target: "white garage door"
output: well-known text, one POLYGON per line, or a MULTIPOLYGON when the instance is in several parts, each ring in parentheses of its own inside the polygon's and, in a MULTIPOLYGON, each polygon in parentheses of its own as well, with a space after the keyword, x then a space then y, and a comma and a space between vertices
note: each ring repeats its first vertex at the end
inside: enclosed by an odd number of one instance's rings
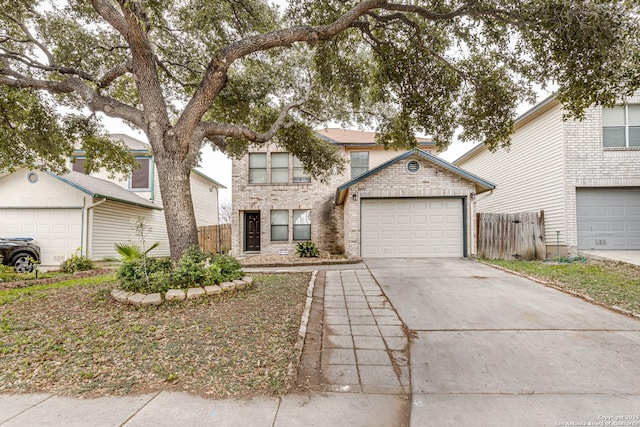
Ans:
POLYGON ((577 215, 578 249, 619 249, 636 250, 640 249, 640 189, 635 188, 608 188, 604 189, 577 189, 577 215))
POLYGON ((42 265, 49 266, 57 266, 72 254, 81 246, 82 218, 82 209, 0 209, 0 237, 30 237, 41 247, 42 265))
POLYGON ((459 257, 464 255, 463 207, 461 199, 450 199, 407 198, 403 199, 363 199, 361 203, 361 257, 459 257))

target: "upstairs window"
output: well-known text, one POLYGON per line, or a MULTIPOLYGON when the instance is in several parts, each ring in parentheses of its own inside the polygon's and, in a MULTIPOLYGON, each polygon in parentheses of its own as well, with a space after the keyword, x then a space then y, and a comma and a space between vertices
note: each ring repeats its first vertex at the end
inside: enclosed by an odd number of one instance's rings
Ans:
POLYGON ((266 153, 250 153, 249 156, 249 183, 267 183, 267 166, 266 153))
POLYGON ((151 188, 150 181, 151 163, 149 158, 137 158, 136 161, 139 166, 134 169, 130 180, 130 189, 135 190, 148 190, 151 188))
POLYGON ((85 174, 85 169, 84 165, 86 159, 84 158, 77 157, 73 159, 72 166, 72 170, 80 173, 85 174))
POLYGON ((293 240, 311 240, 311 210, 293 210, 293 240))
POLYGON ((305 172, 301 161, 297 157, 293 157, 293 183, 307 183, 311 182, 311 177, 305 172))
POLYGON ((606 148, 617 148, 640 147, 640 105, 628 105, 624 106, 616 106, 612 108, 603 108, 603 146, 606 148))
POLYGON ((369 152, 350 152, 351 174, 351 178, 354 178, 368 171, 369 169, 369 152))
POLYGON ((271 183, 288 183, 289 179, 289 157, 288 153, 271 153, 271 183))

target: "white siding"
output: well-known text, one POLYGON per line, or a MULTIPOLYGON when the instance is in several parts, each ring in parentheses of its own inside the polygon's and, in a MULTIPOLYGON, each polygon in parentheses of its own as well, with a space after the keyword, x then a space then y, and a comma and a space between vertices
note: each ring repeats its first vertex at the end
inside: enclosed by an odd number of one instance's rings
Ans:
POLYGON ((140 218, 144 221, 145 239, 147 247, 158 241, 161 245, 150 253, 154 256, 169 256, 169 246, 163 210, 154 210, 113 202, 107 202, 93 208, 90 212, 91 217, 90 222, 91 243, 90 258, 98 260, 108 257, 118 257, 115 247, 115 243, 128 243, 142 246, 140 238, 136 233, 136 224, 140 218))
POLYGON ((190 180, 192 197, 197 225, 200 226, 214 225, 218 224, 218 192, 216 186, 208 180, 192 172, 190 180))
POLYGON ((556 244, 556 231, 560 231, 560 244, 566 244, 566 216, 564 203, 565 197, 562 111, 559 103, 553 102, 549 108, 531 121, 520 124, 513 133, 510 149, 500 149, 493 153, 484 148, 474 155, 455 164, 495 184, 496 188, 492 192, 482 194, 477 197, 477 212, 500 212, 505 213, 544 210, 545 216, 546 238, 548 244, 556 244))

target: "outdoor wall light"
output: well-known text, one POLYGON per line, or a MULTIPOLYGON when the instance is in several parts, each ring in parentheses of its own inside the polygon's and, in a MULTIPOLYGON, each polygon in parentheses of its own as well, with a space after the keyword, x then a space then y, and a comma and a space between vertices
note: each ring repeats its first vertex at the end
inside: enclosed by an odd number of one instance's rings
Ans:
POLYGON ((470 193, 470 198, 471 200, 475 200, 476 194, 473 192, 470 193))
POLYGON ((352 196, 352 200, 355 201, 357 200, 357 193, 353 193, 352 196))

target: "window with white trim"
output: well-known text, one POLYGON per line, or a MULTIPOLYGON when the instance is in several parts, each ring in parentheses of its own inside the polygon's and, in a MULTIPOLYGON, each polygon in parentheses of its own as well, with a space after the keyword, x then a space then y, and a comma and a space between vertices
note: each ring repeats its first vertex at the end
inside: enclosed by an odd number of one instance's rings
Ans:
POLYGON ((310 175, 305 172, 304 167, 301 161, 297 157, 293 157, 293 183, 308 183, 312 181, 310 175))
POLYGON ((289 157, 288 153, 271 153, 271 183, 288 183, 289 179, 289 157))
POLYGON ((293 240, 311 240, 311 210, 293 210, 293 240))
POLYGON ((289 241, 289 210, 271 210, 271 241, 289 241))
POLYGON ((369 152, 357 152, 355 151, 350 153, 351 173, 351 178, 354 178, 368 171, 369 169, 369 152))
POLYGON ((140 190, 138 191, 149 190, 151 187, 151 159, 147 158, 136 158, 135 160, 138 166, 133 169, 132 174, 130 180, 130 189, 133 190, 140 190))
POLYGON ((640 105, 633 105, 615 106, 612 108, 603 108, 602 112, 603 130, 603 146, 606 148, 617 148, 640 147, 640 105))
POLYGON ((249 183, 267 183, 267 160, 266 153, 250 153, 249 156, 249 183))

